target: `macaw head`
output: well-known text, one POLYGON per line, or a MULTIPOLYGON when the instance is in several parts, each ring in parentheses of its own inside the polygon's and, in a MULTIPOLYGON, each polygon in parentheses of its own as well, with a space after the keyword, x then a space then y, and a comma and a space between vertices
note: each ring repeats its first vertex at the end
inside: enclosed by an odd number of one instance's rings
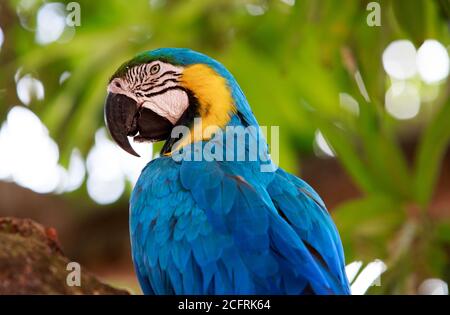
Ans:
POLYGON ((224 128, 234 115, 238 115, 247 125, 257 125, 256 121, 242 92, 234 78, 220 63, 205 55, 188 49, 176 48, 163 48, 142 53, 121 65, 111 78, 107 88, 108 94, 105 107, 105 117, 107 125, 112 137, 123 149, 131 154, 138 156, 129 143, 128 136, 134 137, 134 141, 166 141, 162 153, 169 153, 175 141, 171 140, 171 131, 176 126, 182 125, 193 129, 195 121, 201 121, 202 132, 193 134, 189 139, 184 139, 185 144, 210 138, 217 128, 224 128))

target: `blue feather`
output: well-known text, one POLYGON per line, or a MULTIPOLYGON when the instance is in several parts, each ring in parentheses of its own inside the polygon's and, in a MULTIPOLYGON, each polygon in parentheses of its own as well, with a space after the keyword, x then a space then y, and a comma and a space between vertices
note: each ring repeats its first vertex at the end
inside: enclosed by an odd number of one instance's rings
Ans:
POLYGON ((326 209, 318 202, 311 198, 312 193, 306 194, 297 186, 298 182, 289 180, 282 171, 272 176, 272 182, 266 187, 242 172, 243 165, 233 165, 228 162, 175 162, 167 156, 155 160, 144 170, 133 194, 131 209, 132 223, 142 216, 153 219, 132 232, 133 251, 140 254, 133 256, 138 266, 144 264, 147 268, 140 268, 139 274, 144 287, 150 282, 153 288, 147 293, 168 294, 175 291, 185 294, 252 293, 265 294, 300 294, 308 289, 311 293, 324 294, 332 293, 343 294, 350 292, 344 272, 344 262, 341 258, 342 249, 336 230, 326 209), (181 189, 162 197, 145 183, 151 180, 171 181, 160 172, 158 178, 153 177, 153 169, 158 169, 162 166, 178 170, 180 176, 172 176, 172 180, 180 181, 181 189), (186 201, 188 207, 168 202, 172 197, 186 201), (192 169, 198 170, 199 164, 208 172, 200 172, 194 177, 185 174, 192 174, 192 169), (181 274, 182 284, 171 284, 172 279, 180 279, 172 269, 181 274), (153 200, 154 207, 147 203, 150 195, 153 200), (308 246, 314 248, 314 253, 308 246))

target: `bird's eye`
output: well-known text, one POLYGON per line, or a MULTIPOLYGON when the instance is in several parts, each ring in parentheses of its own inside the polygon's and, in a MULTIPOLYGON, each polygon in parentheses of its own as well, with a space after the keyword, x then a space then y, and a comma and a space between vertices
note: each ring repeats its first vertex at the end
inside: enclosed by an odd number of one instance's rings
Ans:
POLYGON ((160 71, 160 65, 158 64, 156 64, 152 66, 150 70, 150 74, 153 75, 157 73, 158 73, 159 69, 160 71))
POLYGON ((116 80, 115 85, 116 87, 121 88, 121 84, 117 81, 116 80))

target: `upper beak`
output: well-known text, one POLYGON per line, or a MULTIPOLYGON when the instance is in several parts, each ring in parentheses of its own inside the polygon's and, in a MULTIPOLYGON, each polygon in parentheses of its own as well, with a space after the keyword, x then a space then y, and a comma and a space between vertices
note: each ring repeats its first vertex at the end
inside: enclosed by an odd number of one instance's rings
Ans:
POLYGON ((127 136, 134 136, 140 133, 135 139, 140 140, 159 141, 168 137, 173 127, 172 123, 165 118, 160 116, 151 110, 137 105, 136 101, 122 94, 116 94, 110 92, 107 97, 105 107, 105 118, 107 127, 112 137, 122 149, 135 156, 140 157, 132 147, 127 136))
POLYGON ((139 156, 132 147, 128 139, 129 134, 131 137, 137 133, 136 115, 138 111, 138 107, 136 101, 124 95, 120 94, 109 93, 106 100, 105 109, 105 118, 107 127, 109 130, 112 137, 120 147, 129 153, 138 157, 139 156))

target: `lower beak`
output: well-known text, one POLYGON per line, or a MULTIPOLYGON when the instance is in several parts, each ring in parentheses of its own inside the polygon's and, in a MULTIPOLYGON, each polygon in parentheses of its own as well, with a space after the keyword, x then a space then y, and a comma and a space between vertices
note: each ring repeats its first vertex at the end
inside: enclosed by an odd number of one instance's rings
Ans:
POLYGON ((135 139, 141 141, 159 141, 168 138, 173 127, 172 123, 165 118, 146 108, 137 106, 136 101, 122 94, 109 93, 106 100, 105 109, 105 116, 106 124, 114 141, 123 149, 127 152, 138 157, 139 156, 132 147, 127 136, 136 136, 135 139))

